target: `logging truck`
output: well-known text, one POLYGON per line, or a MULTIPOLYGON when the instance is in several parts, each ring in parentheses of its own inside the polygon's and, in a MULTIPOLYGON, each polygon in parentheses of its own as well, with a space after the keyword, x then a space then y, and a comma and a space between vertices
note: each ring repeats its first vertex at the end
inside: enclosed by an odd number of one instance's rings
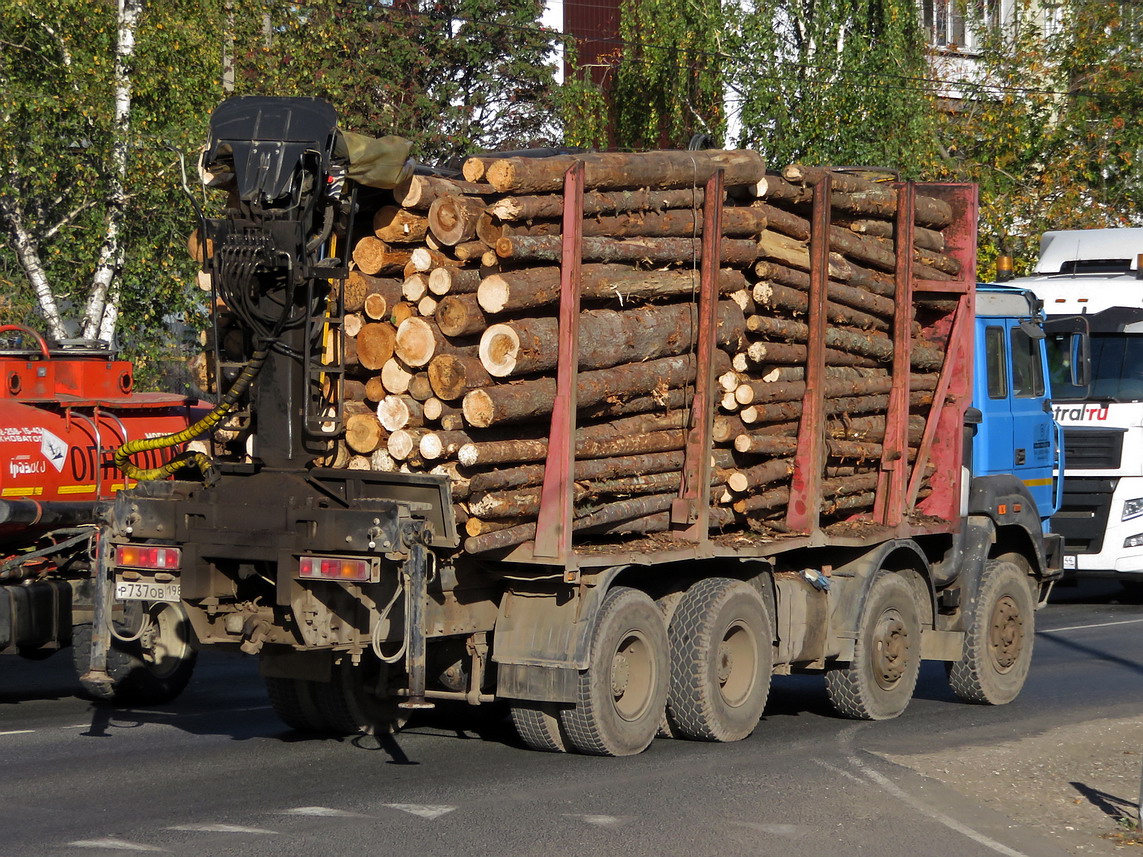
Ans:
MULTIPOLYGON (((185 615, 179 605, 142 598, 119 603, 110 615, 109 644, 102 682, 89 686, 83 681, 88 669, 92 630, 91 552, 97 539, 96 506, 126 485, 112 462, 111 451, 127 439, 171 434, 190 425, 193 401, 178 395, 134 392, 134 367, 102 344, 74 341, 50 344, 39 334, 18 324, 0 325, 0 543, 0 652, 39 661, 71 645, 78 674, 87 691, 121 702, 151 704, 177 697, 190 679, 195 659, 185 615), (128 636, 120 630, 127 625, 137 631, 128 636)), ((154 469, 167 463, 174 451, 168 447, 148 453, 143 463, 154 469)))
MULTIPOLYGON (((975 287, 976 188, 968 185, 871 181, 867 174, 793 165, 775 174, 750 150, 472 157, 459 176, 412 165, 403 140, 371 142, 339 130, 333 107, 316 99, 236 98, 215 110, 200 172, 227 197, 225 213, 200 223, 192 243, 211 285, 215 323, 210 346, 217 409, 189 432, 204 435, 174 481, 141 481, 107 507, 94 584, 97 614, 142 589, 187 611, 197 643, 256 654, 275 710, 295 730, 348 733, 399 728, 412 713, 449 699, 479 705, 505 699, 522 742, 539 750, 622 756, 644 751, 658 734, 718 742, 745 739, 759 724, 774 674, 821 672, 838 713, 859 719, 895 718, 910 702, 922 658, 947 661, 952 689, 969 702, 1003 705, 1020 693, 1032 656, 1035 611, 1059 573, 1059 540, 1047 532, 1058 455, 1037 306, 1026 291, 975 287)), ((166 441, 125 443, 115 458, 130 477, 133 457, 166 441)), ((99 645, 92 647, 92 676, 101 670, 99 645)))

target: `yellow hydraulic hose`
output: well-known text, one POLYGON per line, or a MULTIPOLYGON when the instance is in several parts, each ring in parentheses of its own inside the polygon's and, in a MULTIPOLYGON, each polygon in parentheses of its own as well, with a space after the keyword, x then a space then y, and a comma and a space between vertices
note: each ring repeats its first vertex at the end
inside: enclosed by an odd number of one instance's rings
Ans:
POLYGON ((188 464, 197 465, 208 485, 216 479, 212 460, 202 452, 184 451, 162 466, 150 469, 138 467, 130 461, 130 456, 146 451, 169 448, 190 441, 214 428, 229 412, 237 400, 245 391, 258 373, 269 354, 269 346, 255 352, 223 399, 208 415, 186 429, 179 432, 153 438, 139 439, 126 442, 115 451, 113 458, 115 466, 128 478, 143 481, 164 479, 188 464))

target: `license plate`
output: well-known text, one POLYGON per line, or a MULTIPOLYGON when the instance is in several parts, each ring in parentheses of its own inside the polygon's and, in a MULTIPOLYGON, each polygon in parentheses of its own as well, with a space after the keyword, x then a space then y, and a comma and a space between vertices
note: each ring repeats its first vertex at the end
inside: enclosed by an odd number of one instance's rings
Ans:
POLYGON ((159 582, 151 580, 126 580, 118 576, 115 583, 115 598, 122 600, 165 602, 172 602, 176 603, 180 601, 180 581, 159 582))
POLYGON ((1077 568, 1077 557, 1074 555, 1065 555, 1063 558, 1063 569, 1074 570, 1077 568))

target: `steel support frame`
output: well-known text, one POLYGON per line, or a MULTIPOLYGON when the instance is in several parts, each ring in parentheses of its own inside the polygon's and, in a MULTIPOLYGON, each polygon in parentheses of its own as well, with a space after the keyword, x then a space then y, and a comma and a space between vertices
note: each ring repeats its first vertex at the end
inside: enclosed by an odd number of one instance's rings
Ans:
MULTIPOLYGON (((910 395, 913 307, 913 251, 915 228, 915 184, 908 182, 897 186, 897 210, 894 235, 896 255, 894 300, 895 304, 892 328, 893 355, 891 369, 892 384, 889 395, 883 451, 873 512, 874 521, 884 526, 895 527, 907 517, 906 497, 909 472, 907 459, 910 395)), ((943 404, 935 395, 931 409, 939 410, 943 404)), ((925 468, 920 463, 920 473, 925 468)))
POLYGON ((828 273, 832 177, 828 174, 814 187, 810 244, 810 286, 807 320, 808 330, 804 396, 785 524, 791 531, 811 533, 818 531, 821 511, 820 501, 825 451, 825 413, 824 390, 825 386, 828 273))
POLYGON ((710 454, 714 412, 713 380, 713 358, 716 341, 718 286, 721 264, 722 205, 724 172, 719 168, 706 183, 704 193, 702 247, 697 315, 696 373, 679 495, 671 507, 671 522, 678 535, 695 542, 704 542, 709 536, 711 466, 710 454))
POLYGON ((550 428, 536 535, 532 552, 534 557, 551 559, 553 563, 564 567, 566 579, 577 579, 572 548, 574 483, 579 327, 582 250, 583 197, 585 180, 584 162, 578 161, 565 172, 563 216, 556 393, 550 428))

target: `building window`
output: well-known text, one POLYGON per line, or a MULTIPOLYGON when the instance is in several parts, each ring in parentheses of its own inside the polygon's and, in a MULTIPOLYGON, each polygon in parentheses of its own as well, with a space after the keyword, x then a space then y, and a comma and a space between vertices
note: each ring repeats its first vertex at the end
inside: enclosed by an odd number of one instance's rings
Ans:
POLYGON ((922 0, 922 16, 930 47, 970 53, 979 51, 984 33, 1002 26, 1004 7, 1001 0, 922 0))

